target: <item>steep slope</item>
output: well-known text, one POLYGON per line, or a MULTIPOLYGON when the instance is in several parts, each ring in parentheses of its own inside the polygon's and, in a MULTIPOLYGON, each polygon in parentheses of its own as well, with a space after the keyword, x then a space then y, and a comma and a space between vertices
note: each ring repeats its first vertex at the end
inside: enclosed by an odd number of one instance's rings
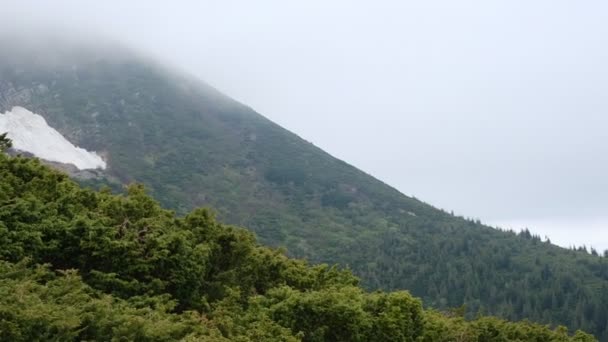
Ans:
POLYGON ((409 289, 430 305, 443 308, 466 304, 470 313, 488 312, 512 319, 528 318, 548 323, 560 323, 594 332, 601 337, 608 337, 608 263, 606 259, 556 247, 528 234, 503 232, 449 214, 401 193, 283 129, 247 107, 234 101, 199 81, 167 69, 127 52, 70 48, 44 51, 44 57, 20 46, 12 46, 0 62, 0 113, 19 105, 42 116, 71 142, 88 150, 99 152, 107 158, 106 179, 101 183, 116 186, 136 181, 146 184, 154 197, 179 213, 185 213, 193 207, 212 206, 222 220, 253 229, 264 244, 286 247, 290 254, 317 262, 339 263, 351 267, 368 288, 409 289))
POLYGON ((526 322, 511 323, 484 316, 469 323, 456 315, 423 310, 421 303, 406 292, 382 293, 367 293, 357 286, 357 280, 348 272, 323 265, 311 267, 301 260, 289 259, 279 252, 258 245, 250 232, 218 223, 206 210, 198 209, 181 218, 162 208, 144 193, 142 186, 130 186, 127 196, 114 196, 106 192, 96 192, 80 188, 65 175, 48 169, 35 160, 18 157, 11 158, 0 153, 0 256, 0 340, 5 341, 218 341, 359 341, 364 342, 405 341, 520 341, 525 340, 573 342, 594 342, 594 337, 579 331, 570 337, 564 327, 554 329, 526 322))

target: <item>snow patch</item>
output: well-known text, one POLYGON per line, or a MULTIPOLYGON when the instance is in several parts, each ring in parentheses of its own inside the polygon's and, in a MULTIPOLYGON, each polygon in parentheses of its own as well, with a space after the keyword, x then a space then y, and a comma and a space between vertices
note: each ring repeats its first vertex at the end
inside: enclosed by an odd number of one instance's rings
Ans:
POLYGON ((8 137, 12 140, 14 149, 33 154, 37 157, 45 160, 67 164, 74 164, 79 170, 92 169, 106 169, 106 162, 95 152, 90 152, 82 148, 75 146, 53 128, 49 126, 44 118, 40 115, 34 113, 22 107, 13 107, 12 110, 0 115, 0 133, 8 132, 8 137))

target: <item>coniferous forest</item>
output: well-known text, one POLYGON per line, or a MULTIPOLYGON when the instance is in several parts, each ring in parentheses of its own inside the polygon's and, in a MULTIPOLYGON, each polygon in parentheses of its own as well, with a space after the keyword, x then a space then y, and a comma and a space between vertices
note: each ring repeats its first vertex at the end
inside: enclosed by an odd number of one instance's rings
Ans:
POLYGON ((463 309, 437 311, 423 308, 422 302, 405 291, 391 292, 365 292, 350 271, 327 265, 312 266, 303 261, 286 257, 282 251, 260 246, 248 230, 219 223, 207 209, 197 209, 181 217, 163 208, 138 185, 129 186, 124 195, 113 195, 106 189, 98 192, 80 187, 65 174, 52 170, 33 159, 0 155, 0 341, 56 340, 218 341, 596 341, 593 337, 580 331, 569 334, 565 327, 552 328, 528 322, 511 323, 497 318, 481 316, 466 321, 463 309))

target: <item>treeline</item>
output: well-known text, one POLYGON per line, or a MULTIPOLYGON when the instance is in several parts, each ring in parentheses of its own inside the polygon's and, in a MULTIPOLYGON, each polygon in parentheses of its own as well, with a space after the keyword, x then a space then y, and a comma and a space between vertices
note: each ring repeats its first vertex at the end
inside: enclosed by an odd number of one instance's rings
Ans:
MULTIPOLYGON (((512 229, 505 230, 500 228, 496 228, 501 231, 510 233, 515 235, 515 234, 526 239, 532 240, 536 242, 545 242, 551 245, 551 240, 547 237, 545 237, 545 241, 543 241, 540 235, 531 233, 529 229, 527 228, 522 229, 518 234, 512 229)), ((586 245, 580 245, 582 246, 570 245, 568 248, 569 250, 574 251, 583 252, 591 255, 597 257, 601 257, 608 258, 608 248, 602 253, 598 252, 595 248, 591 247, 588 249, 586 245)))
POLYGON ((564 327, 551 328, 529 322, 513 323, 490 317, 465 320, 460 313, 424 310, 421 301, 404 292, 366 292, 358 286, 358 280, 349 271, 323 265, 311 266, 302 261, 288 258, 280 251, 259 246, 251 232, 218 223, 208 210, 198 209, 181 218, 162 208, 137 185, 129 187, 126 195, 116 196, 107 191, 97 192, 81 188, 65 175, 49 169, 35 160, 0 154, 0 341, 57 340, 214 341, 596 341, 592 336, 579 331, 570 336, 564 327))

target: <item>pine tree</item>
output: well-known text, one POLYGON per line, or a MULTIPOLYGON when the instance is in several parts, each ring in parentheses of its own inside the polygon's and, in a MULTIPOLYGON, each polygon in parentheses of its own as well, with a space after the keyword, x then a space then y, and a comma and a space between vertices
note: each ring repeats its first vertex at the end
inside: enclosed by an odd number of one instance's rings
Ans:
POLYGON ((4 134, 0 134, 0 152, 3 152, 7 150, 12 147, 12 141, 11 139, 7 137, 7 133, 2 133, 4 134))

